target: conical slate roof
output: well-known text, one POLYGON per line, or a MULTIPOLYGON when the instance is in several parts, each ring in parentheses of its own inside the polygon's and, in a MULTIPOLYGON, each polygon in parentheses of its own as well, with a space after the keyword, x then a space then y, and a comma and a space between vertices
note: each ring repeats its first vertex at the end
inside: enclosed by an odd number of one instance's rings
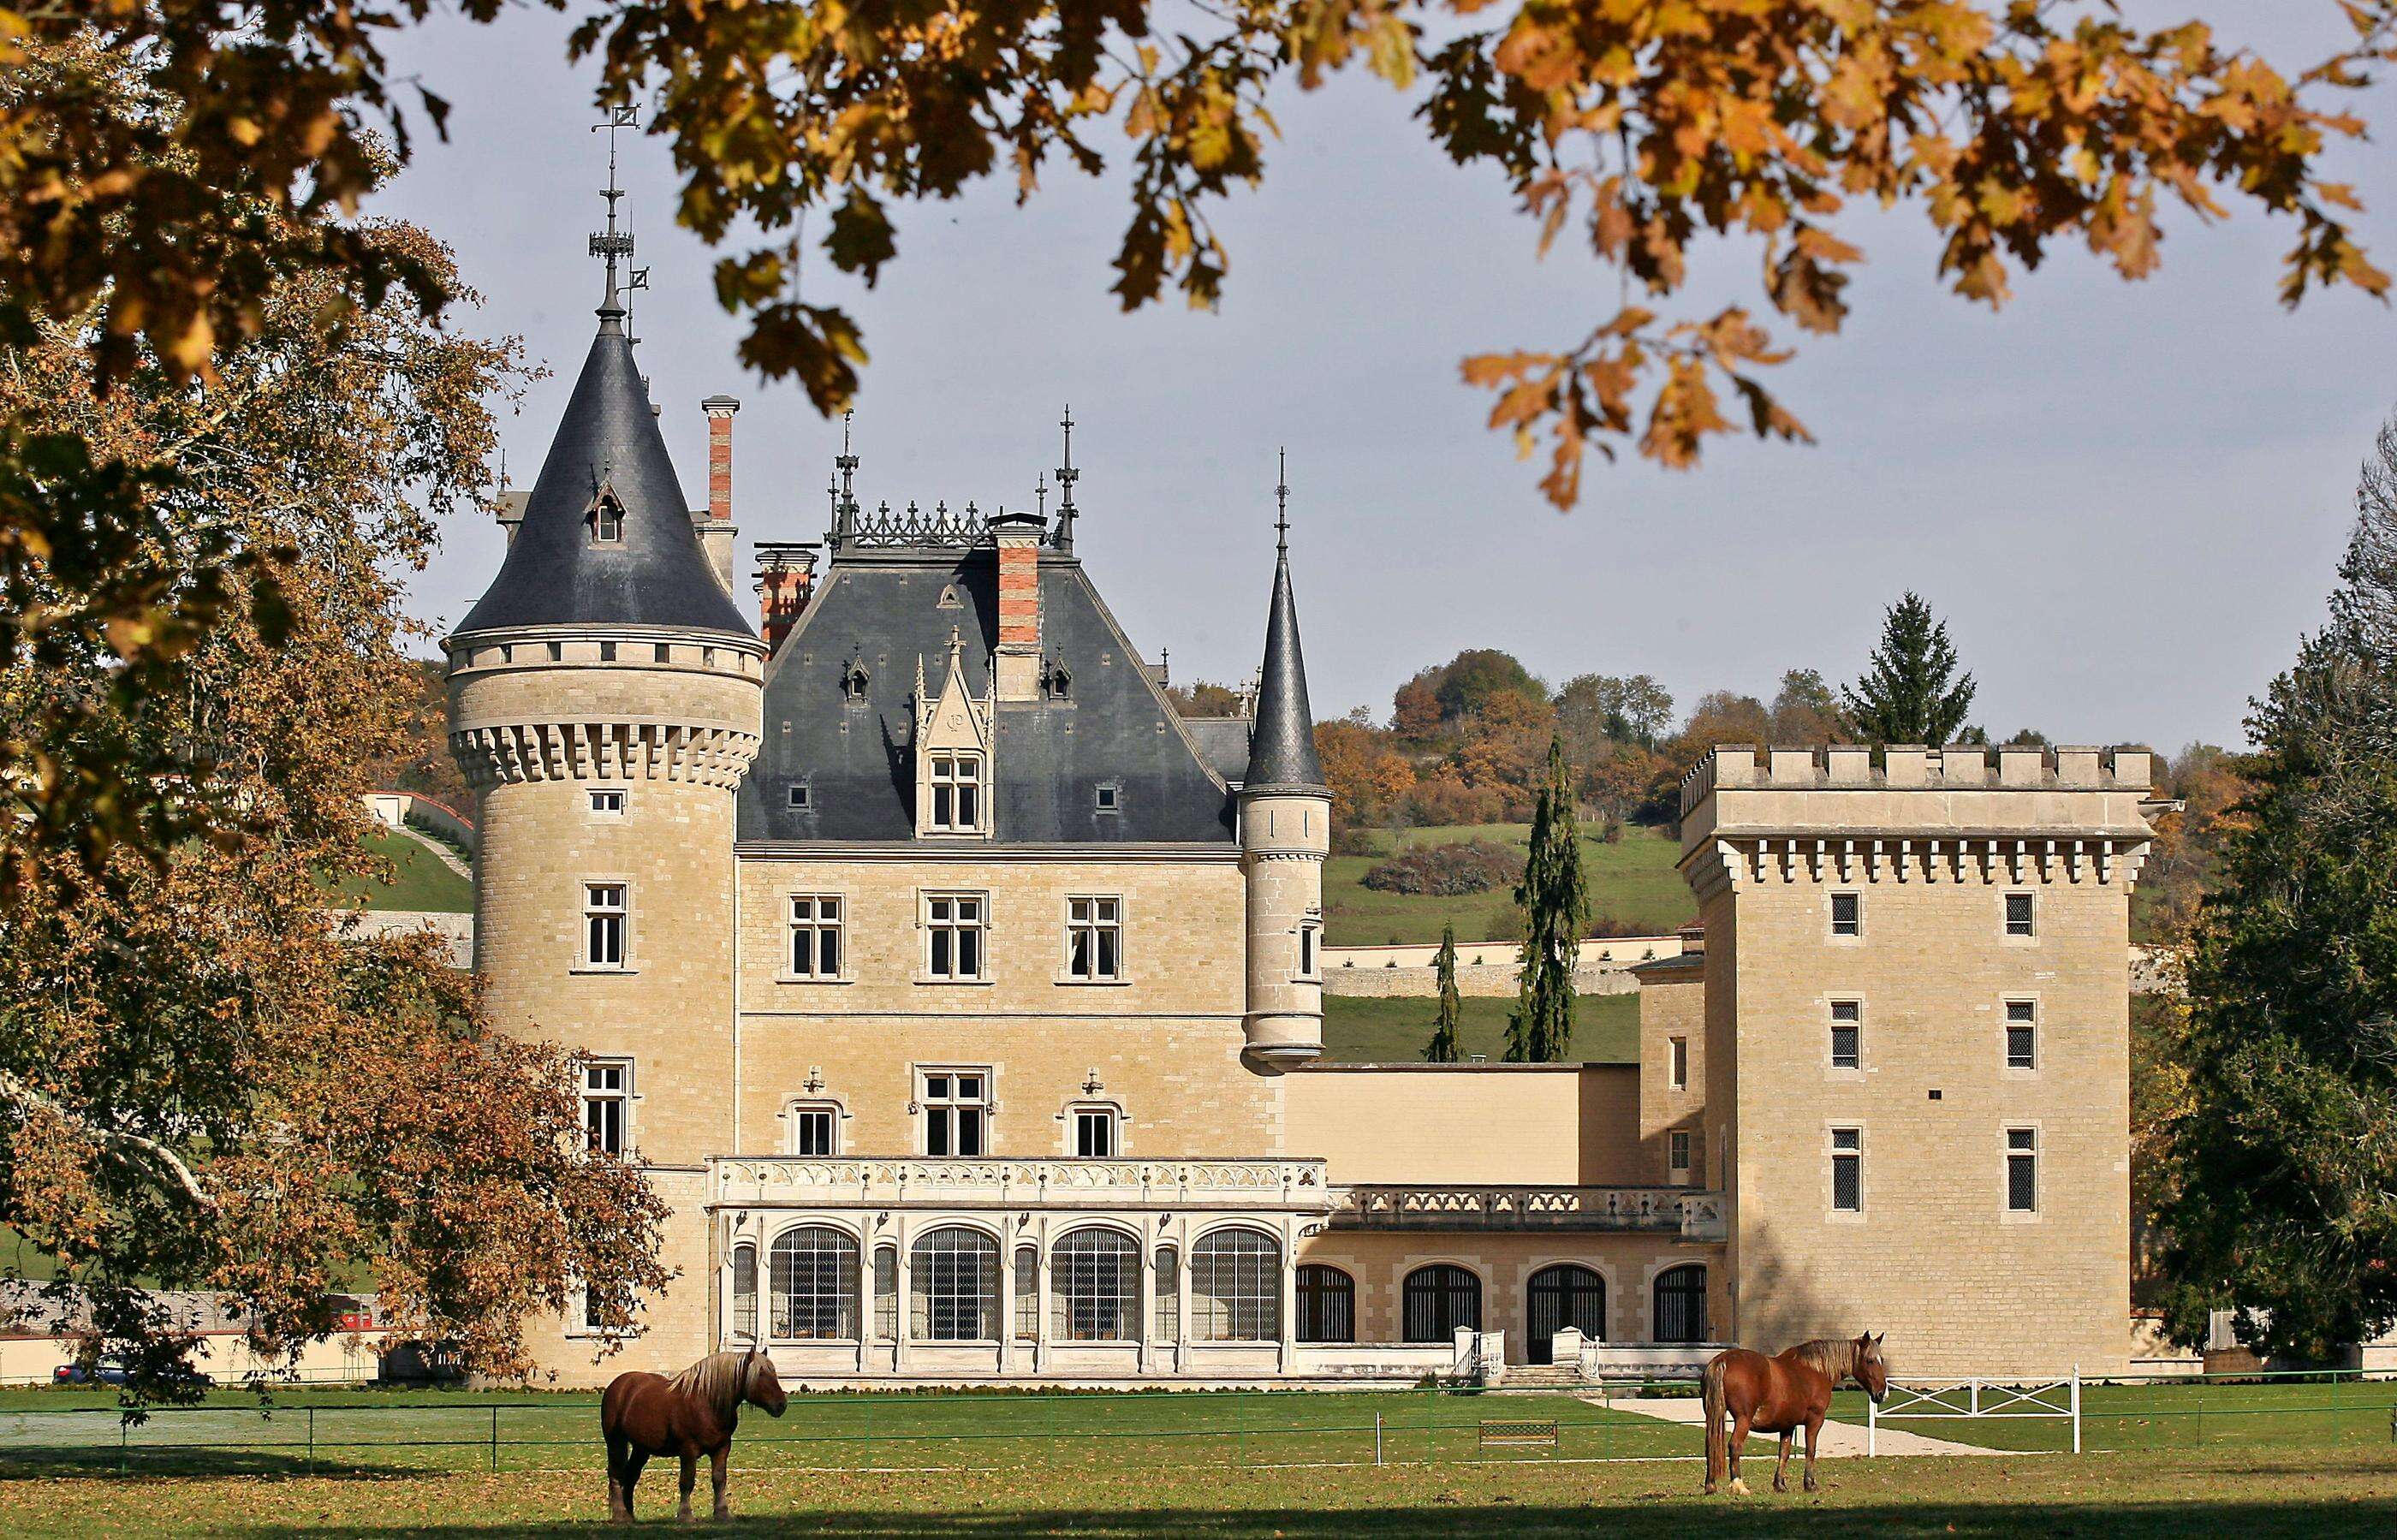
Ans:
POLYGON ((531 494, 521 524, 496 580, 458 627, 460 633, 552 624, 635 624, 752 635, 750 626, 716 579, 701 545, 617 309, 610 301, 531 494), (622 540, 596 542, 589 516, 601 492, 610 493, 623 512, 622 540))
POLYGON ((1248 769, 1242 787, 1244 796, 1277 791, 1328 792, 1315 746, 1303 657, 1285 544, 1279 549, 1248 769))

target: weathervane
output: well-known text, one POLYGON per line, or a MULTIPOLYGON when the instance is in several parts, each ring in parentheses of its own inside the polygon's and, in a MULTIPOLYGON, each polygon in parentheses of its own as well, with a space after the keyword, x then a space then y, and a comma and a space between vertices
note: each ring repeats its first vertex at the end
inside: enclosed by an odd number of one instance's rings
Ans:
POLYGON ((1064 433, 1064 462, 1056 472, 1061 499, 1057 530, 1053 543, 1061 551, 1070 552, 1072 548, 1074 521, 1077 516, 1073 494, 1074 486, 1080 473, 1073 466, 1071 453, 1071 435, 1074 424, 1068 404, 1061 423, 1064 433))
POLYGON ((1278 512, 1276 526, 1278 536, 1277 546, 1278 556, 1286 557, 1289 523, 1287 517, 1287 499, 1290 489, 1287 484, 1287 456, 1285 448, 1279 451, 1279 474, 1276 490, 1278 512))
POLYGON ((600 312, 601 315, 623 315, 617 268, 620 259, 627 263, 629 271, 623 289, 636 290, 648 288, 648 269, 629 267, 636 245, 631 231, 618 232, 617 204, 626 194, 618 185, 618 157, 616 131, 623 127, 637 127, 637 109, 629 106, 614 109, 606 122, 592 126, 591 132, 608 131, 609 156, 608 186, 601 190, 608 208, 607 231, 589 236, 589 255, 604 259, 608 288, 600 312))

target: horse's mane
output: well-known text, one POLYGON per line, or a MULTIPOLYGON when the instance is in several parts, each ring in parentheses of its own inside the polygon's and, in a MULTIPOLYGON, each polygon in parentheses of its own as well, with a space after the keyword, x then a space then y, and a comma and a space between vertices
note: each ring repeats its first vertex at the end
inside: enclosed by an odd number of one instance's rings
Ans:
POLYGON ((710 1407, 720 1419, 730 1422, 745 1395, 752 1354, 747 1350, 719 1352, 702 1359, 668 1379, 670 1387, 710 1407))
POLYGON ((1786 1350, 1782 1357, 1795 1360, 1828 1376, 1835 1386, 1855 1373, 1858 1357, 1858 1345, 1854 1339, 1813 1339, 1786 1350))

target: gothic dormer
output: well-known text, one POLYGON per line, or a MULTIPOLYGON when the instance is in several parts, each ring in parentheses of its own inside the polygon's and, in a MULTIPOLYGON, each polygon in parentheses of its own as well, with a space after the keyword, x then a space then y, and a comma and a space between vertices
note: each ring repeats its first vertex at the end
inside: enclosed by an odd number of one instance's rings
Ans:
POLYGON ((968 688, 962 664, 962 636, 953 626, 948 642, 944 681, 936 696, 927 690, 919 654, 915 696, 914 756, 917 785, 917 833, 920 838, 989 838, 991 832, 993 751, 993 701, 988 695, 977 702, 968 688))

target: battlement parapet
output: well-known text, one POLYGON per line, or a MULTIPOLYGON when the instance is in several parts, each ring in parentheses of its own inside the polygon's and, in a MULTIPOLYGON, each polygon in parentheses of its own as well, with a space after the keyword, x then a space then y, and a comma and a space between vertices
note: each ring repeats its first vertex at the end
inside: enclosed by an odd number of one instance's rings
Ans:
POLYGON ((2134 791, 2144 797, 2152 789, 2153 756, 2146 747, 2069 745, 1952 745, 1938 749, 1914 744, 1759 747, 1748 744, 1718 745, 1692 768, 1681 784, 1681 806, 1685 819, 1707 795, 1721 789, 1935 790, 1939 789, 2134 791))

